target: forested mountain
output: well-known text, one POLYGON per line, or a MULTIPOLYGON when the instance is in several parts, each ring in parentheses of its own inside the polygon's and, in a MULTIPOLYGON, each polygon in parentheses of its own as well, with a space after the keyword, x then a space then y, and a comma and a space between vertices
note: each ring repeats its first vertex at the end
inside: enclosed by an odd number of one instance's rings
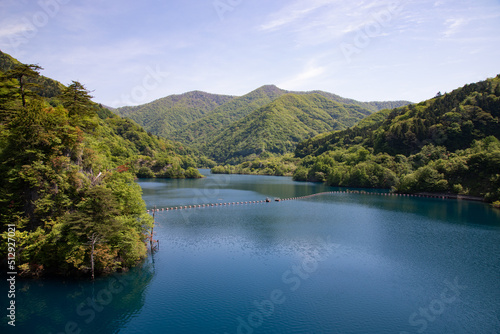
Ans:
MULTIPOLYGON (((152 220, 146 212, 140 188, 134 181, 136 174, 144 173, 148 176, 175 177, 199 177, 194 157, 177 143, 168 141, 149 134, 132 121, 120 118, 90 100, 89 92, 77 81, 66 86, 56 83, 62 89, 60 94, 49 97, 36 93, 44 90, 47 80, 39 77, 40 66, 22 64, 16 61, 13 66, 0 70, 0 185, 0 251, 2 255, 1 268, 14 261, 21 275, 37 275, 48 273, 68 275, 73 274, 107 273, 132 266, 146 255, 145 241, 150 231, 152 220), (15 236, 16 250, 7 262, 7 244, 13 232, 15 236)), ((14 60, 2 54, 4 60, 14 60)))
POLYGON ((301 95, 319 94, 328 99, 343 104, 351 104, 373 112, 386 108, 392 108, 409 104, 407 101, 381 102, 361 102, 350 99, 343 98, 337 95, 321 91, 305 92, 294 92, 283 90, 273 85, 265 85, 241 97, 234 97, 197 92, 192 92, 180 95, 173 95, 141 106, 120 108, 113 110, 117 114, 134 120, 148 131, 158 135, 173 139, 195 148, 200 149, 222 131, 235 122, 240 120, 259 108, 263 107, 284 95, 290 93, 301 95))
POLYGON ((182 128, 172 133, 172 138, 179 141, 190 144, 198 148, 212 140, 214 136, 227 127, 232 123, 241 119, 257 109, 266 105, 283 95, 287 92, 273 85, 265 85, 241 97, 237 97, 214 110, 213 112, 197 121, 182 128))
MULTIPOLYGON (((362 102, 355 100, 342 97, 338 95, 326 92, 317 90, 318 91, 305 92, 305 94, 310 94, 315 93, 323 96, 331 100, 344 104, 352 104, 360 106, 373 112, 376 112, 385 109, 391 109, 411 104, 411 102, 407 101, 382 101, 362 102)), ((298 92, 296 93, 304 94, 304 92, 298 92)))
POLYGON ((338 129, 344 129, 353 125, 371 112, 357 105, 344 105, 325 98, 318 94, 285 94, 263 107, 254 111, 240 120, 233 123, 216 135, 202 149, 208 156, 220 162, 239 162, 247 156, 254 154, 258 155, 264 152, 268 152, 276 154, 283 154, 293 151, 298 143, 306 138, 322 133, 338 129))
POLYGON ((211 94, 198 91, 194 91, 178 95, 172 95, 143 105, 118 108, 113 110, 118 115, 132 119, 142 126, 148 131, 160 136, 171 138, 170 134, 176 130, 182 127, 192 123, 213 111, 213 110, 234 98, 231 96, 211 94))
POLYGON ((296 180, 326 181, 331 185, 363 187, 392 187, 399 192, 445 192, 483 197, 489 200, 500 200, 500 75, 494 78, 465 86, 452 92, 421 103, 384 111, 370 116, 352 128, 321 135, 299 144, 295 152, 297 157, 303 158, 294 176, 296 180))
POLYGON ((362 142, 366 147, 371 147, 377 152, 385 152, 393 154, 409 154, 418 152, 422 147, 428 144, 441 145, 452 151, 469 147, 475 139, 481 139, 491 135, 498 136, 500 132, 499 118, 500 114, 500 104, 498 98, 500 94, 500 88, 498 84, 499 77, 489 80, 467 85, 452 92, 433 99, 388 111, 383 111, 379 121, 367 124, 371 120, 375 120, 380 116, 375 114, 357 126, 342 132, 333 133, 320 139, 313 138, 299 145, 297 149, 298 156, 321 153, 329 147, 342 141, 343 144, 358 144, 362 142))

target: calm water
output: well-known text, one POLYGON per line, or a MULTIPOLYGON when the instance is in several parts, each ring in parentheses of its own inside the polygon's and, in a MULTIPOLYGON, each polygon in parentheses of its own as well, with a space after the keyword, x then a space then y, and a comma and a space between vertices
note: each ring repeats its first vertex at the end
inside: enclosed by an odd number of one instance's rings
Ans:
MULTIPOLYGON (((95 282, 48 280, 17 282, 17 325, 14 332, 2 322, 0 332, 33 333, 101 333, 404 333, 500 333, 500 213, 481 203, 415 198, 399 198, 354 194, 332 194, 303 200, 176 211, 156 213, 156 238, 160 240, 160 251, 129 273, 100 279, 95 282)), ((148 208, 198 204, 261 200, 267 197, 293 197, 337 189, 316 184, 292 182, 289 178, 231 175, 210 175, 202 180, 140 180, 148 208)))

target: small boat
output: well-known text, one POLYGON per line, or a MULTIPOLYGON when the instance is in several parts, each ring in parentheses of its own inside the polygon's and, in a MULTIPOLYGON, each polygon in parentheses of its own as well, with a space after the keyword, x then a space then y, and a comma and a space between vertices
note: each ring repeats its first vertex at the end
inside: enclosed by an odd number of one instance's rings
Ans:
POLYGON ((272 201, 268 198, 267 197, 265 201, 269 203, 270 202, 272 201))
POLYGON ((276 203, 277 202, 280 202, 282 200, 279 198, 275 198, 276 203))

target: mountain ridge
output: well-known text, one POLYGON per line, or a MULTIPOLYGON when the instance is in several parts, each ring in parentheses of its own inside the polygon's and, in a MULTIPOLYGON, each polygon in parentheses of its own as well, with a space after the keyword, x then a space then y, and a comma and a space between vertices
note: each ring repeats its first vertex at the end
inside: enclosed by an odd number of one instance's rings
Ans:
POLYGON ((251 155, 258 155, 264 152, 276 154, 284 154, 293 151, 298 143, 307 138, 322 133, 337 129, 344 129, 369 115, 370 111, 355 105, 346 105, 328 99, 318 94, 300 94, 288 93, 279 97, 270 103, 256 110, 239 120, 234 122, 218 134, 201 149, 210 157, 219 162, 233 161, 237 162, 251 155))
MULTIPOLYGON (((167 105, 160 106, 161 101, 168 101, 173 95, 139 106, 118 108, 113 111, 121 116, 130 117, 147 130, 161 136, 169 135, 174 139, 183 143, 193 145, 198 148, 207 143, 210 137, 219 132, 230 123, 241 119, 257 109, 262 107, 283 95, 289 93, 301 95, 318 94, 330 100, 341 103, 357 105, 373 112, 386 108, 410 104, 410 101, 364 102, 343 98, 334 94, 317 90, 309 92, 291 91, 282 89, 272 84, 266 84, 242 96, 233 96, 222 104, 200 115, 197 111, 187 108, 182 111, 185 116, 194 112, 195 116, 191 118, 193 122, 176 122, 173 127, 169 123, 170 113, 178 113, 178 110, 174 110, 167 105), (131 114, 130 110, 134 110, 131 114)), ((196 91, 184 93, 189 94, 195 92, 217 96, 227 96, 196 91)))

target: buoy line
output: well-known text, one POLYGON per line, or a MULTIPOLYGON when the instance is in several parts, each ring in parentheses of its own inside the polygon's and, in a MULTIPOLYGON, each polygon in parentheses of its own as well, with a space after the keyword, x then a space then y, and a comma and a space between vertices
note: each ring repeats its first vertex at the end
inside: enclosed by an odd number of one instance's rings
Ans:
MULTIPOLYGON (((407 194, 391 193, 383 192, 385 193, 370 192, 355 190, 348 190, 346 191, 336 191, 324 192, 302 196, 282 199, 275 199, 275 202, 280 202, 294 200, 298 200, 310 198, 318 196, 333 194, 359 194, 379 196, 402 197, 436 198, 437 199, 447 199, 451 197, 444 195, 432 195, 428 194, 424 195, 420 194, 407 194)), ((182 210, 199 208, 218 207, 223 206, 256 204, 269 203, 273 202, 269 200, 262 200, 260 201, 251 201, 231 202, 219 203, 203 204, 193 205, 173 206, 164 208, 147 210, 148 213, 156 212, 160 212, 182 210)))

